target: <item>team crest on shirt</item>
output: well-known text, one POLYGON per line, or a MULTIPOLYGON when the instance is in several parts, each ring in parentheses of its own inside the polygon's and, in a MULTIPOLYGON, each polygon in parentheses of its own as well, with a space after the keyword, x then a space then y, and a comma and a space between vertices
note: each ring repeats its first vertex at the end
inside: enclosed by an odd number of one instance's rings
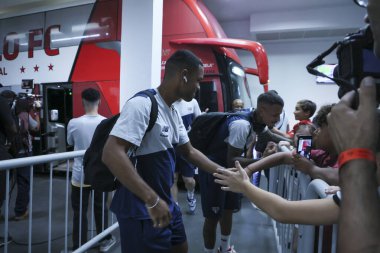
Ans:
POLYGON ((216 206, 217 207, 212 207, 212 211, 216 214, 218 214, 220 209, 220 208, 216 206))
POLYGON ((161 132, 160 136, 163 137, 168 137, 169 135, 169 126, 163 126, 161 132))

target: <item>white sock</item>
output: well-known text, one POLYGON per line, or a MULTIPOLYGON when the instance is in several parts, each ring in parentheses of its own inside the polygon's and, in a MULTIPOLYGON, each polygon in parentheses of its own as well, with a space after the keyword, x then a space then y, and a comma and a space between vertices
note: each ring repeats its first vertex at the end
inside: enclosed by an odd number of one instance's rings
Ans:
POLYGON ((187 192, 187 196, 189 199, 193 199, 194 197, 194 189, 191 191, 188 190, 187 192))
POLYGON ((223 252, 227 251, 230 247, 230 235, 226 236, 227 235, 221 235, 221 252, 223 252))
POLYGON ((210 249, 204 248, 204 252, 207 253, 214 253, 214 249, 210 249))

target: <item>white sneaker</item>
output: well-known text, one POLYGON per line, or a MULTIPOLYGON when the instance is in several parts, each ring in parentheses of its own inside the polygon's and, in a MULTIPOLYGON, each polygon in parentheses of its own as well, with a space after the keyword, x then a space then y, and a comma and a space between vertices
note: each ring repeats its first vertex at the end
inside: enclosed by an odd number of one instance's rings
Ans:
POLYGON ((195 197, 191 199, 188 196, 187 199, 189 209, 188 213, 190 214, 194 214, 196 207, 196 201, 195 197))
POLYGON ((221 247, 219 247, 217 252, 220 253, 237 253, 235 250, 233 245, 232 244, 228 250, 223 252, 221 251, 221 247))
POLYGON ((116 244, 116 239, 113 235, 110 239, 106 239, 100 242, 100 252, 107 252, 110 248, 116 244))

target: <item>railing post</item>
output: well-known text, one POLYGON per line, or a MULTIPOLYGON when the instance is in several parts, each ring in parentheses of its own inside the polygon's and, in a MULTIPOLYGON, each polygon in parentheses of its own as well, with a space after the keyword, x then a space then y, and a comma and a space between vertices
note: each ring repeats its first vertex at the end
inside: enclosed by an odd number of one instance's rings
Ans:
POLYGON ((29 206, 29 220, 28 218, 29 226, 28 245, 28 252, 31 253, 32 251, 32 221, 33 203, 33 193, 34 177, 34 173, 33 165, 31 165, 30 168, 30 182, 29 199, 30 197, 29 206))
POLYGON ((51 239, 52 221, 52 190, 53 184, 52 186, 53 178, 53 168, 52 163, 49 163, 49 184, 49 210, 48 227, 48 253, 51 253, 51 239))
POLYGON ((4 253, 8 253, 8 234, 9 236, 8 228, 9 218, 8 220, 9 214, 9 178, 10 180, 9 174, 10 172, 8 168, 6 171, 6 189, 5 208, 5 214, 4 212, 5 217, 4 218, 5 222, 4 233, 4 253))

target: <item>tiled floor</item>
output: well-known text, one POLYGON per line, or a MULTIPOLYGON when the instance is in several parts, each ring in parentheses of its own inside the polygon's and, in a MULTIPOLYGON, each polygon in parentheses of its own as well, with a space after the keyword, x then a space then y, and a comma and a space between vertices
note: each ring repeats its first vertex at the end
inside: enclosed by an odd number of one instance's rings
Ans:
MULTIPOLYGON (((248 201, 244 198, 241 212, 234 215, 233 231, 231 239, 238 253, 275 253, 276 249, 274 232, 271 224, 271 220, 263 213, 253 208, 248 201)), ((32 241, 32 252, 43 253, 48 251, 48 200, 49 178, 44 176, 36 176, 35 181, 33 199, 33 218, 32 241)), ((52 236, 51 252, 58 253, 64 248, 65 238, 65 178, 61 177, 55 177, 53 181, 53 195, 52 236)), ((183 217, 188 238, 189 246, 189 253, 203 253, 203 239, 202 234, 203 218, 200 206, 198 206, 194 215, 189 215, 184 212, 183 217)), ((18 221, 9 221, 9 232, 15 241, 8 246, 8 253, 19 253, 28 252, 28 220, 18 221)), ((69 247, 71 244, 71 206, 69 202, 68 215, 70 221, 67 229, 68 233, 67 239, 69 247)), ((187 211, 186 200, 186 193, 180 191, 179 196, 179 202, 183 209, 187 211)), ((121 252, 119 243, 108 251, 111 253, 121 252)), ((4 223, 2 220, 0 226, 0 235, 3 235, 4 223)), ((200 197, 198 193, 196 196, 198 205, 200 205, 200 197)), ((117 229, 114 234, 119 241, 119 234, 117 229)), ((88 252, 98 252, 97 247, 88 252)), ((9 211, 12 218, 13 212, 13 207, 9 211)), ((15 198, 16 188, 12 196, 12 200, 15 198)), ((0 248, 0 252, 4 252, 4 248, 0 248)), ((10 205, 13 206, 13 200, 10 205)))

